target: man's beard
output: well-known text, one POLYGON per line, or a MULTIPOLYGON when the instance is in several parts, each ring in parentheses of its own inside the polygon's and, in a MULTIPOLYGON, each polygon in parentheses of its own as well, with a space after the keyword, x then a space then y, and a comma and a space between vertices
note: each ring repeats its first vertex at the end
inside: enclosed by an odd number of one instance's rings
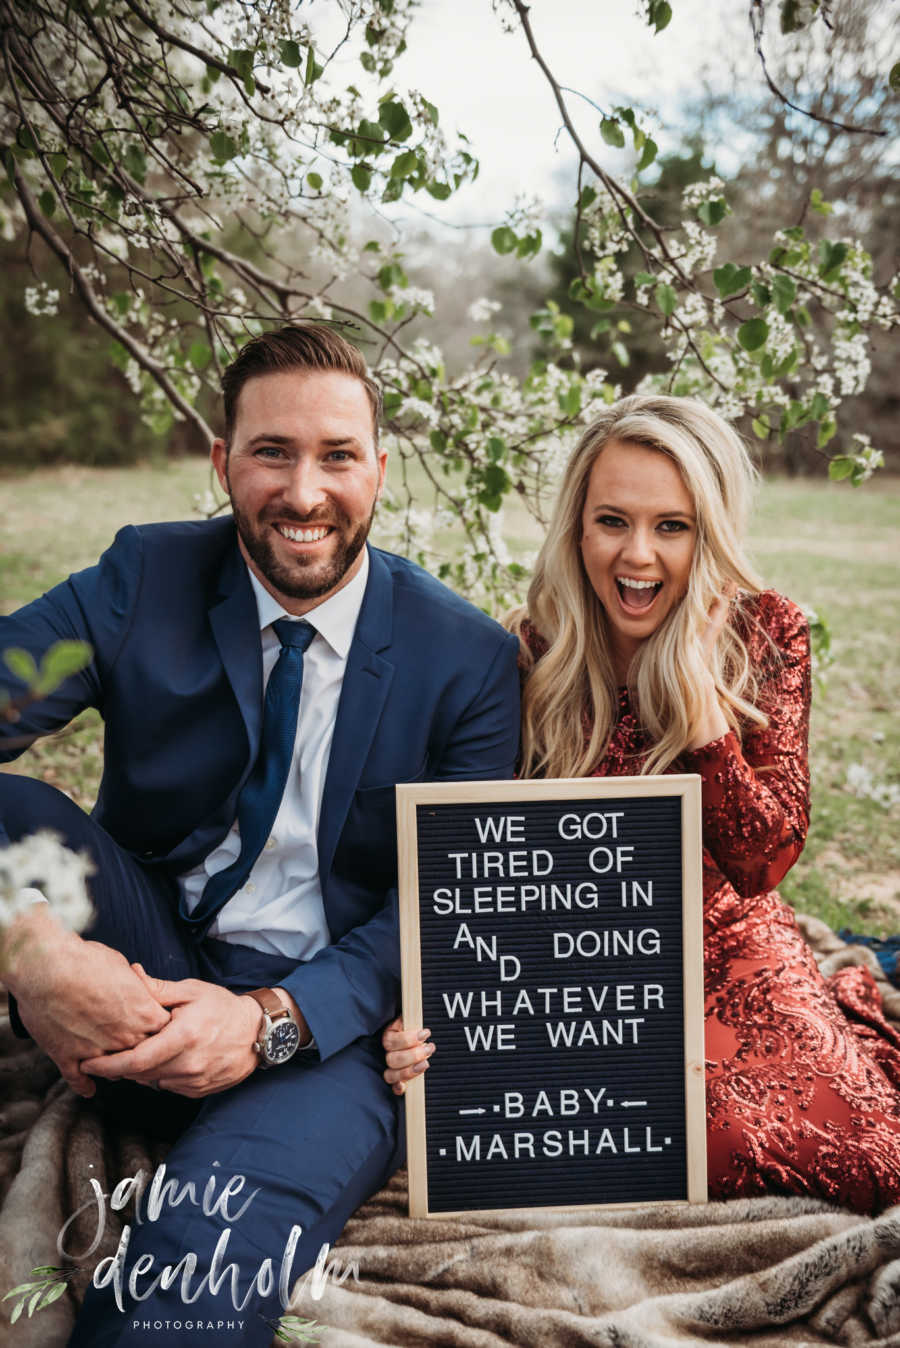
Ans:
POLYGON ((329 524, 338 536, 337 548, 328 562, 323 563, 311 558, 307 561, 299 557, 287 563, 276 555, 274 543, 271 538, 272 527, 263 520, 254 522, 244 513, 232 497, 232 511, 239 536, 247 553, 263 576, 275 590, 294 599, 309 600, 321 597, 336 588, 361 552, 371 527, 376 505, 374 500, 368 520, 352 531, 352 523, 346 515, 327 519, 315 514, 305 519, 286 519, 283 512, 278 513, 278 520, 297 528, 311 528, 323 524, 329 524))

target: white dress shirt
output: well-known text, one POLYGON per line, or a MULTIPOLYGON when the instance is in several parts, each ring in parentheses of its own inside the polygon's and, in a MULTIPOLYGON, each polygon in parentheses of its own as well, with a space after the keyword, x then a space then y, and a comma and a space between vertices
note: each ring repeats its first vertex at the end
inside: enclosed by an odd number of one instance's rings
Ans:
MULTIPOLYGON (((269 837, 242 887, 227 901, 208 930, 211 937, 305 961, 330 943, 318 872, 317 831, 333 731, 346 664, 368 578, 368 553, 364 550, 362 567, 347 585, 301 618, 317 630, 305 654, 298 720, 293 756, 282 800, 269 837)), ((202 864, 180 877, 187 908, 192 911, 200 899, 208 877, 234 862, 241 851, 238 821, 202 864)), ((281 618, 292 618, 248 569, 257 605, 261 635, 264 687, 282 648, 271 624, 281 618)))

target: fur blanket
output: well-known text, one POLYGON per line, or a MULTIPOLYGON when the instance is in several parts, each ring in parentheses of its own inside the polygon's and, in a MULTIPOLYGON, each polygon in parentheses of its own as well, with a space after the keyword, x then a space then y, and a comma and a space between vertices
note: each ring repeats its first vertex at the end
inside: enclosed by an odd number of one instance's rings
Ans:
MULTIPOLYGON (((326 1348, 364 1348, 374 1345, 468 1348, 613 1346, 617 1348, 672 1348, 680 1343, 775 1348, 789 1344, 900 1347, 900 1206, 873 1221, 813 1200, 771 1197, 686 1208, 666 1205, 598 1212, 530 1213, 464 1220, 410 1220, 406 1215, 406 1178, 402 1172, 354 1216, 319 1277, 308 1276, 296 1287, 292 1313, 318 1323, 315 1339, 326 1348)), ((89 1194, 88 1176, 95 1176, 106 1191, 121 1178, 157 1166, 166 1149, 135 1134, 115 1133, 58 1081, 52 1066, 32 1046, 24 1046, 3 1027, 0 1042, 0 1293, 25 1280, 33 1266, 59 1263, 54 1244, 60 1227, 89 1194)), ((65 1343, 90 1267, 77 1271, 67 1293, 53 1305, 10 1328, 8 1301, 0 1314, 1 1348, 54 1348, 65 1343)), ((866 963, 880 979, 877 962, 868 950, 843 945, 820 921, 801 919, 826 975, 846 963, 866 963)), ((69 1248, 85 1248, 97 1226, 88 1212, 70 1228, 69 1248)), ((900 993, 880 978, 887 1015, 900 1024, 900 993)), ((115 1249, 121 1229, 112 1220, 90 1264, 115 1249)))

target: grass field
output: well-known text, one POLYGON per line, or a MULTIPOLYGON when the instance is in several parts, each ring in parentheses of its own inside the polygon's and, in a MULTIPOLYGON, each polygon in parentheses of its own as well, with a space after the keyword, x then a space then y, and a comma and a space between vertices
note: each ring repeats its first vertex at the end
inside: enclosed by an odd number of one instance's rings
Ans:
MULTIPOLYGON (((900 508, 900 483, 877 478, 860 489, 824 482, 769 481, 762 488, 751 550, 766 580, 824 618, 831 628, 833 661, 814 700, 811 746, 814 815, 806 851, 780 890, 795 906, 836 926, 848 925, 877 934, 900 931, 900 844, 896 830, 899 807, 874 800, 878 787, 900 783, 900 731, 894 714, 898 703, 897 633, 900 629, 900 560, 895 540, 900 508), (869 783, 860 796, 848 790, 848 771, 856 764, 852 776, 869 783)), ((5 508, 0 525, 0 608, 7 613, 80 567, 92 564, 120 524, 189 517, 193 496, 209 487, 209 469, 199 460, 186 460, 163 466, 105 470, 70 467, 5 478, 1 484, 5 508)), ((87 713, 71 734, 38 743, 19 761, 18 769, 54 782, 86 806, 93 801, 101 765, 99 718, 87 713)), ((512 530, 533 540, 538 534, 524 519, 512 519, 512 530)))

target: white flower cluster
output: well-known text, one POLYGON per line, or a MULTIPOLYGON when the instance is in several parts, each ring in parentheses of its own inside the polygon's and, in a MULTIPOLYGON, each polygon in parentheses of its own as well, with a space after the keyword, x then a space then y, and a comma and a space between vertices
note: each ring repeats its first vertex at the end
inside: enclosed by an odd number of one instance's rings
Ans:
POLYGON ((856 433, 851 437, 856 447, 852 450, 850 455, 862 471, 856 475, 855 479, 858 484, 869 479, 876 470, 884 466, 884 455, 881 451, 872 446, 866 434, 856 433))
POLYGON ((868 338, 865 332, 848 332, 836 329, 832 341, 832 351, 835 370, 842 396, 846 397, 863 392, 871 370, 871 364, 868 352, 868 338))
POLYGON ((521 193, 516 196, 513 207, 509 212, 507 218, 508 223, 518 236, 523 236, 538 231, 544 222, 546 217, 545 207, 539 198, 521 193))
POLYGON ((39 282, 34 286, 26 287, 24 293, 24 304, 27 313, 33 317, 54 316, 58 313, 60 291, 50 288, 45 282, 39 282))
POLYGON ((218 511, 218 503, 211 489, 207 488, 203 493, 193 493, 193 510, 205 518, 210 518, 218 511))
POLYGON ((702 295, 697 292, 689 292, 682 300, 675 310, 674 318, 686 328, 690 328, 705 325, 708 321, 709 315, 706 301, 702 295))
POLYGON ((403 287, 394 287, 389 290, 389 297, 397 306, 402 305, 407 313, 423 313, 429 316, 433 315, 435 304, 434 293, 430 290, 409 286, 403 287))
POLYGON ((683 268, 692 272, 707 270, 712 266, 717 251, 718 241, 714 233, 703 228, 698 221, 686 219, 681 223, 684 236, 683 251, 678 258, 683 268))
POLYGON ((860 763, 853 763, 848 766, 846 777, 846 789, 857 798, 871 800, 886 810, 900 804, 900 785, 894 783, 880 782, 875 779, 870 768, 860 763))
POLYGON ((619 302, 624 297, 624 278, 617 266, 613 256, 603 256, 598 261, 593 274, 593 285, 594 293, 599 297, 613 303, 619 302))
POLYGON ((418 397, 411 396, 405 398, 400 408, 401 414, 416 417, 423 421, 429 426, 433 427, 437 425, 439 418, 438 410, 431 404, 418 397))
POLYGON ((481 296, 469 306, 467 313, 468 319, 474 323, 480 323, 489 321, 494 313, 502 309, 502 303, 481 296))
POLYGON ((725 184, 718 176, 710 176, 709 178, 687 185, 684 189, 682 195, 682 202, 686 209, 695 210, 700 205, 708 201, 723 199, 725 194, 725 184))
POLYGON ((0 850, 0 931, 9 925, 19 912, 30 906, 30 900, 22 900, 20 891, 30 888, 38 888, 51 904, 55 915, 65 926, 73 930, 83 929, 91 920, 92 910, 86 887, 86 879, 95 869, 85 853, 75 853, 63 845, 57 834, 49 830, 42 830, 0 850))

